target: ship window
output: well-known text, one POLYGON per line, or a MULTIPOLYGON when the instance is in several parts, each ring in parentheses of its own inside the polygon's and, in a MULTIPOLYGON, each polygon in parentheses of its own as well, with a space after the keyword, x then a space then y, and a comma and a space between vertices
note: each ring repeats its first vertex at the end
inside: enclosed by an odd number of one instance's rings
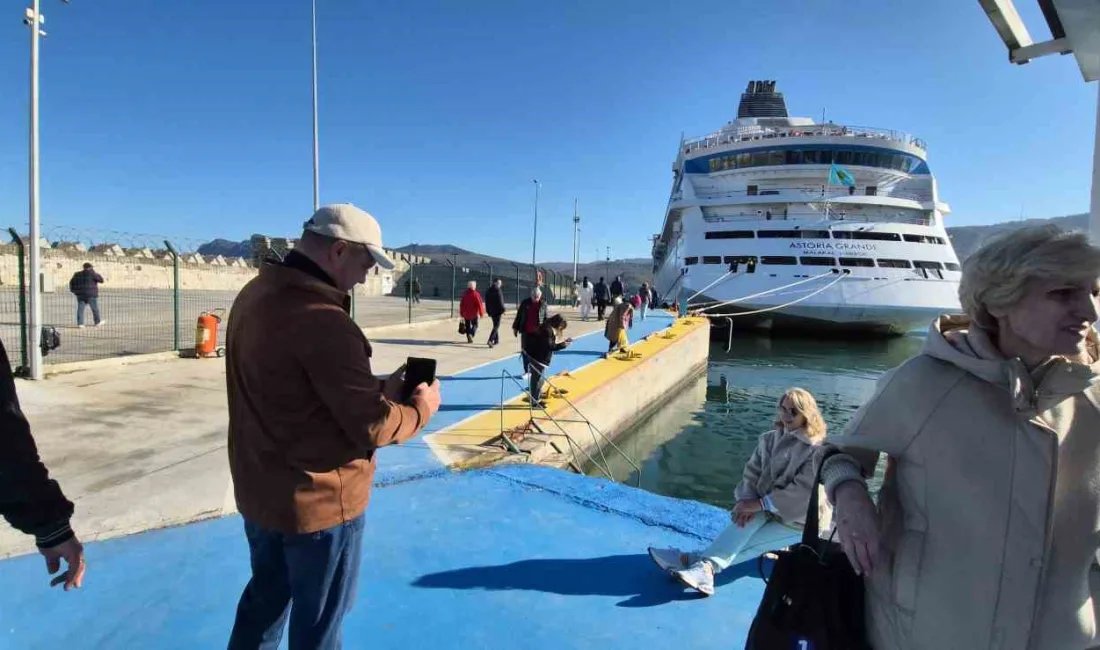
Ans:
POLYGON ((933 261, 914 261, 913 263, 916 268, 920 269, 937 270, 941 270, 943 267, 941 263, 933 261))
POLYGON ((756 260, 755 256, 726 256, 723 261, 726 264, 736 263, 741 264, 746 264, 750 262, 756 260))
POLYGON ((830 164, 835 162, 834 156, 836 152, 828 150, 820 152, 820 164, 830 164))
POLYGON ((874 260, 870 258, 861 258, 841 257, 839 260, 840 266, 853 267, 874 267, 875 265, 874 260))
POLYGON ((906 242, 935 244, 945 244, 945 241, 939 237, 927 235, 917 235, 907 234, 903 236, 906 242))
POLYGON ((746 193, 750 196, 756 196, 758 193, 758 185, 748 185, 746 193))
POLYGON ((877 186, 870 185, 865 188, 865 194, 868 196, 877 196, 877 186))
POLYGON ((757 232, 757 236, 760 238, 784 238, 797 239, 801 237, 798 230, 762 230, 757 232))
POLYGON ((703 264, 722 264, 722 256, 703 256, 703 264))
POLYGON ((802 152, 804 164, 820 164, 820 152, 811 150, 802 152))
POLYGON ((959 271, 961 266, 957 263, 947 262, 943 264, 947 270, 952 271, 959 271))
POLYGON ((869 231, 833 231, 833 237, 839 239, 867 240, 872 241, 901 241, 901 236, 897 233, 869 231))
POLYGON ((908 260, 896 259, 878 259, 877 262, 878 266, 882 268, 899 268, 908 269, 913 267, 908 260))
POLYGON ((800 150, 788 150, 787 153, 787 164, 803 164, 804 160, 803 152, 800 150))
POLYGON ((737 167, 740 168, 748 167, 751 159, 751 155, 747 153, 739 153, 736 157, 737 163, 737 167))
POLYGON ((836 265, 836 259, 831 257, 808 256, 806 257, 801 257, 800 260, 801 264, 807 266, 832 266, 836 265))
POLYGON ((837 163, 843 165, 853 165, 853 160, 854 152, 850 151, 841 151, 837 152, 836 159, 837 163))
POLYGON ((768 153, 763 151, 759 152, 755 152, 751 153, 750 166, 752 167, 763 166, 768 164, 768 153))
POLYGON ((772 165, 781 165, 785 164, 786 160, 786 153, 781 150, 774 150, 769 152, 769 159, 767 164, 772 165))
POLYGON ((754 232, 747 230, 739 230, 735 231, 709 231, 705 233, 705 239, 733 239, 754 238, 754 232))
POLYGON ((698 257, 686 257, 684 260, 685 267, 686 266, 696 265, 698 262, 698 257))
POLYGON ((797 259, 792 256, 762 256, 760 259, 761 264, 768 265, 797 265, 797 259))

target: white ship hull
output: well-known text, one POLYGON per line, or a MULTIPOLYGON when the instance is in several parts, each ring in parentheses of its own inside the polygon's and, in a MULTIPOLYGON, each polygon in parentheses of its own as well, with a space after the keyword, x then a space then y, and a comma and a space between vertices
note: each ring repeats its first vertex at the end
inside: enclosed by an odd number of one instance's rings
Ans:
POLYGON ((894 131, 815 123, 807 118, 787 118, 784 101, 772 82, 753 82, 743 97, 738 119, 712 135, 682 142, 673 170, 673 186, 662 230, 654 238, 654 285, 663 301, 675 306, 686 300, 690 311, 713 317, 713 323, 775 331, 791 330, 819 334, 900 334, 924 329, 943 313, 958 313, 959 263, 942 223, 950 208, 939 199, 922 140, 894 131), (843 173, 843 183, 830 171, 843 173))

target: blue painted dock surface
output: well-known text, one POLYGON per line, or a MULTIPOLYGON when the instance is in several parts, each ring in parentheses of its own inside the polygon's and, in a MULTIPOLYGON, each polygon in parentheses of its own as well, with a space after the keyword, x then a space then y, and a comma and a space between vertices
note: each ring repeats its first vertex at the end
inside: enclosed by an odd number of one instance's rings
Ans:
MULTIPOLYGON (((367 519, 358 599, 344 626, 346 648, 668 648, 740 648, 764 587, 751 560, 720 575, 718 594, 708 599, 688 591, 657 570, 644 551, 649 545, 697 548, 728 524, 728 514, 714 507, 662 497, 610 482, 535 466, 513 466, 462 473, 445 471, 427 447, 386 448, 367 519)), ((239 596, 250 572, 241 518, 233 516, 89 544, 87 576, 83 590, 66 593, 49 588, 43 560, 35 555, 0 561, 0 649, 107 648, 224 648, 239 596)), ((501 368, 520 373, 518 358, 511 358, 443 379, 446 408, 430 426, 434 431, 499 403, 501 368)), ((601 336, 589 335, 555 358, 554 371, 585 366, 606 349, 601 336)), ((669 325, 667 317, 652 317, 631 331, 632 340, 669 325)))

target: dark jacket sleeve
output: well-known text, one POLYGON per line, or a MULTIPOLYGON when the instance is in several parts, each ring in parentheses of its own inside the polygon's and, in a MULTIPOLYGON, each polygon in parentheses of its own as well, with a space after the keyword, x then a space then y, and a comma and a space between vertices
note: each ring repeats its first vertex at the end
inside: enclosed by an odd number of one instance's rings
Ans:
POLYGON ((49 548, 69 540, 74 536, 69 524, 74 509, 73 504, 66 499, 56 481, 50 479, 47 470, 40 460, 35 443, 31 435, 29 424, 20 408, 10 364, 6 351, 0 341, 0 442, 0 513, 13 527, 27 534, 34 535, 39 548, 49 548))
POLYGON ((524 316, 525 316, 529 300, 525 298, 519 305, 516 311, 516 315, 512 326, 513 332, 520 332, 522 329, 524 316))

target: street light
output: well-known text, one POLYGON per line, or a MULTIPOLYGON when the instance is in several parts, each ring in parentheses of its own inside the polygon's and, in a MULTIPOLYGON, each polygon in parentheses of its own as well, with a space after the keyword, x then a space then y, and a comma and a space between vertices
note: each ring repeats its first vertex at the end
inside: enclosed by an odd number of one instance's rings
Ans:
POLYGON ((573 241, 573 282, 576 283, 578 279, 578 259, 579 231, 580 218, 577 209, 577 200, 575 197, 574 204, 574 209, 573 222, 574 226, 573 241))
POLYGON ((312 48, 312 111, 313 129, 312 140, 313 162, 313 205, 315 213, 320 208, 319 194, 319 147, 318 106, 317 41, 316 18, 316 0, 312 0, 311 22, 312 36, 311 40, 312 48))
POLYGON ((537 231, 539 198, 540 190, 540 184, 537 179, 533 179, 535 190, 534 215, 534 222, 532 246, 532 264, 534 276, 533 279, 533 285, 537 286, 538 284, 536 261, 537 231))
POLYGON ((29 135, 29 230, 30 245, 29 318, 26 326, 29 330, 27 338, 28 348, 29 378, 40 381, 44 377, 41 344, 41 330, 42 312, 40 276, 41 272, 40 227, 39 96, 39 39, 47 35, 41 26, 46 21, 40 10, 40 0, 32 0, 31 6, 25 10, 24 22, 30 29, 30 55, 31 61, 29 135))

